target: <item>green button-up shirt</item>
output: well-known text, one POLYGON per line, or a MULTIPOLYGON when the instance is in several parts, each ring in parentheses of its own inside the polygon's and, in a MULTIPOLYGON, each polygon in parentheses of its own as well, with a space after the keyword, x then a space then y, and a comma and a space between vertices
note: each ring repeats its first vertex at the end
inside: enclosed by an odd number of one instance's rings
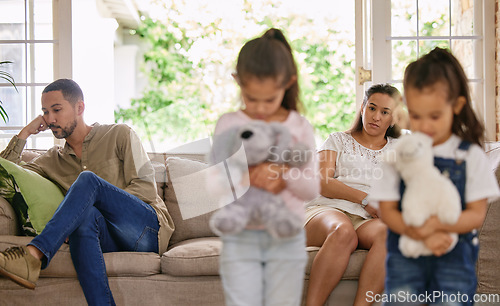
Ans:
MULTIPOLYGON (((137 134, 126 125, 122 124, 102 125, 95 123, 83 143, 81 158, 77 157, 72 148, 66 142, 64 147, 56 146, 50 149, 45 153, 23 166, 47 178, 55 183, 66 193, 81 172, 87 170, 93 172, 101 178, 139 198, 153 207, 157 214, 160 225, 159 238, 159 254, 165 252, 174 227, 173 222, 164 203, 157 193, 154 170, 137 134)), ((8 160, 18 163, 26 141, 14 136, 5 150, 1 152, 0 156, 8 160)))

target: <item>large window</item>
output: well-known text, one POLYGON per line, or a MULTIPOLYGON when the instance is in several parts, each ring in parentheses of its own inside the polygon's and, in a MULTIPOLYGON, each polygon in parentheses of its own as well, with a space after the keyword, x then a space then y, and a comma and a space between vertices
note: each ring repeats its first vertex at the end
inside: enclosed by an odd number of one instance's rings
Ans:
MULTIPOLYGON (((9 139, 40 112, 40 91, 52 80, 63 77, 76 78, 86 95, 87 115, 88 123, 107 121, 90 114, 109 113, 111 118, 117 103, 109 84, 113 84, 113 69, 104 68, 105 64, 113 63, 113 49, 119 42, 114 35, 116 26, 107 20, 89 22, 97 17, 95 0, 0 0, 0 61, 10 61, 14 63, 0 67, 14 76, 19 91, 14 90, 7 82, 0 80, 0 98, 10 118, 7 123, 0 121, 0 146, 5 147, 9 139), (75 25, 75 20, 83 24, 81 31, 75 25), (89 76, 83 76, 86 70, 91 70, 89 76), (72 15, 72 7, 78 14, 72 15), (95 49, 95 44, 104 45, 95 49), (76 36, 73 43, 72 32, 76 36)), ((494 23, 495 1, 469 0, 356 0, 356 38, 356 100, 359 106, 365 89, 373 83, 390 82, 401 88, 402 74, 407 64, 437 46, 450 48, 460 60, 466 71, 472 88, 474 107, 486 125, 488 139, 493 140, 495 133, 495 83, 494 58, 495 50, 494 23), (362 82, 360 76, 361 67, 371 72, 370 81, 362 82)), ((325 114, 350 113, 355 111, 351 97, 353 92, 352 72, 337 85, 330 76, 318 79, 312 72, 323 73, 317 64, 330 64, 324 72, 336 74, 335 70, 342 64, 354 67, 354 61, 340 57, 341 51, 353 44, 337 44, 339 24, 347 25, 338 21, 322 22, 321 29, 306 37, 317 40, 316 45, 301 39, 297 48, 301 52, 314 52, 320 60, 316 62, 314 56, 298 57, 299 63, 313 59, 303 71, 303 77, 324 85, 322 90, 311 90, 311 99, 307 98, 310 120, 323 125, 324 132, 346 128, 334 120, 326 119, 325 114), (347 97, 327 100, 331 92, 343 94, 347 97), (345 104, 341 110, 332 105, 340 100, 345 104), (325 109, 316 101, 323 101, 325 109)), ((53 146, 54 140, 51 133, 47 132, 29 138, 28 147, 43 148, 53 146)), ((262 13, 261 7, 254 7, 256 14, 245 14, 246 18, 220 19, 223 25, 234 19, 240 21, 259 17, 262 13)), ((219 49, 222 62, 231 66, 236 54, 229 56, 219 49)), ((198 40, 196 46, 213 36, 218 39, 221 33, 220 29, 214 28, 214 35, 198 40)), ((306 5, 313 13, 320 5, 321 1, 312 1, 306 5)), ((275 8, 274 17, 265 19, 276 25, 276 18, 284 12, 275 8)), ((296 39, 291 24, 286 22, 291 40, 296 39)), ((220 92, 222 78, 215 78, 214 87, 220 92)), ((164 127, 165 117, 158 116, 163 120, 161 126, 171 134, 177 134, 164 127)), ((319 24, 321 20, 317 17, 310 19, 319 24)), ((304 33, 304 27, 301 23, 297 28, 304 33)), ((143 82, 147 77, 141 74, 139 81, 143 82)), ((230 86, 234 88, 233 79, 228 79, 230 86)), ((302 20, 294 15, 293 22, 302 20)), ((115 67, 122 67, 121 63, 115 62, 115 67)), ((118 90, 126 84, 119 83, 118 90)))
MULTIPOLYGON (((389 82, 401 88, 402 80, 405 67, 410 63, 437 46, 450 49, 462 64, 469 80, 471 90, 474 109, 485 124, 488 140, 494 140, 496 127, 495 118, 495 70, 494 65, 495 44, 494 27, 495 1, 466 0, 361 0, 358 3, 358 11, 364 14, 364 28, 359 27, 360 35, 371 39, 360 39, 364 44, 363 52, 359 51, 358 59, 363 62, 364 69, 373 70, 372 79, 374 83, 389 82)), ((367 83, 358 86, 362 89, 372 83, 367 83)))
MULTIPOLYGON (((0 122, 0 143, 5 146, 12 136, 16 134, 40 112, 40 97, 42 89, 55 78, 64 75, 71 75, 70 71, 71 63, 68 59, 67 51, 69 39, 64 36, 65 30, 72 27, 65 21, 71 17, 70 6, 63 1, 51 0, 0 0, 0 61, 9 61, 13 63, 2 66, 3 70, 9 72, 15 79, 17 91, 5 81, 0 81, 0 98, 9 117, 8 123, 0 122)), ((54 143, 54 139, 50 133, 44 133, 29 138, 29 147, 51 147, 54 143)))

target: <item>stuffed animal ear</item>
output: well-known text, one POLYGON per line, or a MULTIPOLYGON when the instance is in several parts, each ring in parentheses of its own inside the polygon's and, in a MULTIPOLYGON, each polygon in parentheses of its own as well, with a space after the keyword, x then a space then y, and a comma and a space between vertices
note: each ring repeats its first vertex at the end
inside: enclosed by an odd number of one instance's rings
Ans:
POLYGON ((210 164, 216 164, 225 160, 229 157, 233 155, 241 146, 241 138, 237 134, 240 130, 237 128, 231 128, 219 134, 213 136, 212 141, 212 146, 207 159, 210 164))
POLYGON ((277 122, 272 122, 268 124, 271 126, 271 127, 274 133, 276 141, 274 148, 271 148, 272 153, 279 155, 277 156, 282 156, 284 151, 290 150, 290 146, 292 138, 290 133, 288 129, 284 126, 281 124, 277 122))

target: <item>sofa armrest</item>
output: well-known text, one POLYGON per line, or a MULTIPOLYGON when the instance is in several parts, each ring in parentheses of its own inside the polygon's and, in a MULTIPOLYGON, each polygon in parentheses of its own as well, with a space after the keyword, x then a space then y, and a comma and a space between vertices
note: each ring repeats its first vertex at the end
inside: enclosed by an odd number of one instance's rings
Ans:
POLYGON ((15 213, 13 209, 8 201, 1 197, 0 198, 0 235, 18 235, 18 228, 17 219, 15 213))
MULTIPOLYGON (((485 219, 479 233, 479 246, 480 244, 479 254, 476 266, 478 282, 477 293, 496 293, 500 292, 500 279, 498 276, 500 273, 500 266, 498 263, 498 255, 500 251, 500 242, 499 238, 500 234, 500 198, 496 198, 493 202, 488 203, 487 211, 485 219)), ((500 184, 500 164, 496 165, 495 172, 498 183, 500 184)), ((493 150, 489 152, 489 157, 492 158, 492 152, 499 152, 500 148, 497 150, 493 150)), ((494 163, 498 163, 497 159, 494 163)))

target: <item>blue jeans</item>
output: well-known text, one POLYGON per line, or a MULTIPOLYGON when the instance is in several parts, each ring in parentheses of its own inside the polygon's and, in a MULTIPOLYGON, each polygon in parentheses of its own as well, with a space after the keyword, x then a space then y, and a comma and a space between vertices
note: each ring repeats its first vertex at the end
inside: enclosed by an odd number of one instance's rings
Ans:
MULTIPOLYGON (((419 305, 423 303, 437 305, 473 305, 473 299, 477 284, 475 268, 479 247, 477 243, 476 233, 472 232, 459 235, 459 241, 452 251, 440 257, 432 256, 425 256, 414 259, 404 257, 398 249, 399 235, 389 230, 387 245, 388 252, 386 264, 386 281, 385 286, 389 299, 383 305, 419 305)), ((462 209, 466 209, 465 196, 466 172, 466 161, 438 157, 434 157, 434 164, 442 173, 446 173, 457 189, 461 197, 462 203, 462 209)), ((460 150, 468 151, 470 143, 462 142, 459 147, 460 150)), ((404 191, 404 184, 401 183, 401 196, 404 191)))
POLYGON ((393 252, 388 252, 387 265, 387 274, 392 276, 386 279, 386 287, 387 293, 394 298, 383 305, 419 305, 423 304, 442 305, 473 305, 473 300, 476 287, 475 267, 476 255, 475 247, 466 241, 466 237, 461 237, 458 243, 452 251, 440 257, 432 256, 423 256, 415 259, 404 257, 401 253, 393 252))
POLYGON ((116 305, 109 287, 103 253, 121 251, 158 252, 158 238, 159 222, 155 211, 151 206, 134 196, 100 178, 92 172, 84 170, 70 188, 51 220, 47 224, 43 232, 32 240, 30 244, 39 249, 46 257, 42 264, 42 268, 46 267, 67 237, 69 237, 70 251, 73 263, 88 304, 93 305, 116 305))
POLYGON ((248 306, 261 305, 265 306, 276 305, 300 305, 303 289, 304 273, 307 260, 307 255, 305 249, 305 235, 303 229, 297 236, 280 239, 273 238, 266 230, 244 230, 238 234, 222 236, 223 245, 220 258, 220 273, 227 306, 248 306))

